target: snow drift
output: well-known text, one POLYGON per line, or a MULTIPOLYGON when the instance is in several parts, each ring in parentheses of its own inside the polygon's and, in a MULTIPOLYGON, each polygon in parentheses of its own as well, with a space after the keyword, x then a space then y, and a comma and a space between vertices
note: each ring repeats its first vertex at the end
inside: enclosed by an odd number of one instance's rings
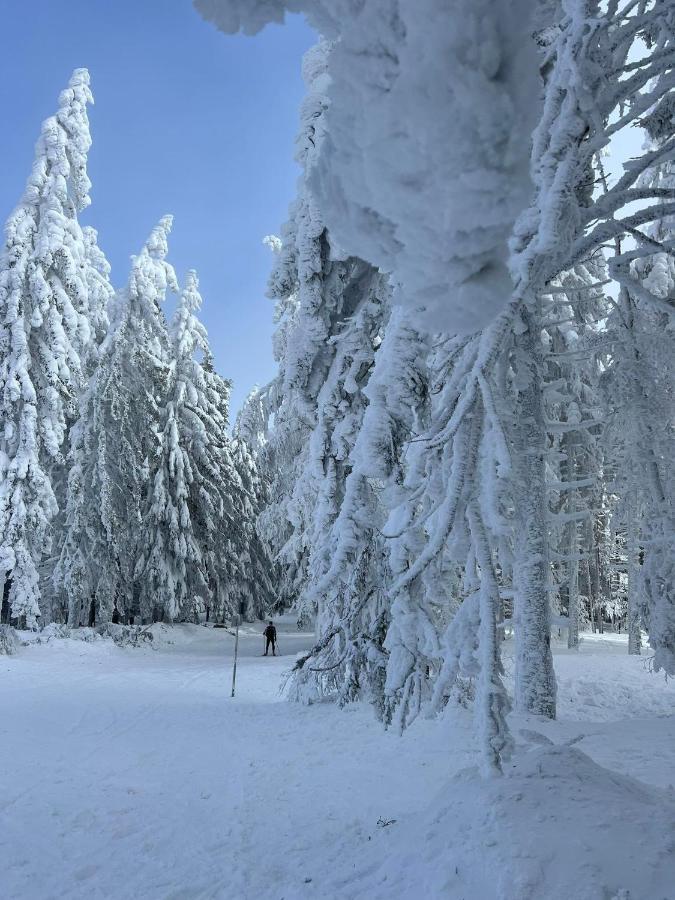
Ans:
MULTIPOLYGON (((548 744, 519 754, 503 779, 481 779, 474 769, 461 771, 425 812, 389 829, 393 833, 378 836, 388 842, 386 863, 373 870, 366 867, 353 878, 353 896, 375 898, 402 897, 455 897, 470 900, 626 900, 641 898, 669 898, 675 883, 675 798, 626 776, 611 772, 574 747, 548 744)), ((369 857, 378 852, 377 847, 369 851, 369 857)))

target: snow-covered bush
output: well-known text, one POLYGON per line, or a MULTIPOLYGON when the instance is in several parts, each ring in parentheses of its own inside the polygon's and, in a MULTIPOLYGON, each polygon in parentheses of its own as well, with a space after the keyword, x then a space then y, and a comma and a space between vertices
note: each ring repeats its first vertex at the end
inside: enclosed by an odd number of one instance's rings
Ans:
MULTIPOLYGON (((151 628, 146 626, 135 626, 115 624, 108 622, 96 628, 95 633, 101 637, 111 639, 118 647, 132 647, 134 648, 152 646, 154 647, 155 637, 151 628)), ((87 629, 79 629, 74 632, 83 631, 87 629)))

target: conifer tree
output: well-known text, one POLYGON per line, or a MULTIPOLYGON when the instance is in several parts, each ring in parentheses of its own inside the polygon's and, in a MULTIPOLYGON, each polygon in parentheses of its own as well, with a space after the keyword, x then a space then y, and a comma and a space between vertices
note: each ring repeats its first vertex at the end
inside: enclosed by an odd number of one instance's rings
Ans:
MULTIPOLYGON (((143 570, 140 579, 141 606, 149 609, 153 604, 160 608, 165 621, 173 621, 181 610, 185 610, 193 597, 204 596, 207 586, 201 549, 194 532, 190 500, 195 501, 193 485, 202 481, 201 473, 196 469, 197 442, 202 453, 207 443, 207 427, 213 423, 204 420, 204 375, 194 353, 208 351, 205 330, 195 317, 201 303, 196 272, 190 271, 179 299, 172 327, 170 359, 168 363, 166 393, 160 415, 161 434, 158 458, 151 471, 152 484, 143 513, 143 528, 147 543, 143 548, 143 570)), ((200 502, 213 502, 210 496, 200 502)))
POLYGON ((94 618, 97 623, 111 619, 115 607, 121 617, 131 615, 151 619, 154 606, 145 595, 143 609, 134 583, 139 556, 148 539, 142 516, 152 465, 156 465, 160 447, 160 413, 168 368, 168 337, 161 307, 167 289, 178 290, 173 268, 165 261, 171 217, 166 215, 153 230, 145 246, 133 260, 128 285, 111 302, 110 327, 100 349, 98 361, 83 396, 79 416, 72 429, 65 540, 54 579, 69 598, 68 623, 79 626, 94 601, 94 618))
MULTIPOLYGON (((58 513, 51 522, 50 533, 50 555, 43 561, 41 577, 41 606, 44 622, 52 620, 66 622, 69 616, 69 601, 60 580, 58 565, 63 553, 64 545, 67 535, 68 484, 71 462, 71 449, 75 433, 74 426, 80 417, 81 407, 87 394, 89 380, 92 376, 98 363, 100 348, 107 332, 114 293, 110 280, 110 266, 97 242, 97 232, 91 227, 86 227, 82 229, 84 241, 84 276, 88 289, 82 313, 88 325, 80 351, 82 367, 82 377, 73 410, 68 414, 66 438, 60 452, 50 466, 49 474, 58 506, 58 513)), ((87 604, 77 591, 69 599, 79 606, 79 624, 87 624, 96 617, 96 605, 87 604)), ((74 610, 69 619, 74 624, 74 610)))
POLYGON ((260 534, 257 524, 267 496, 266 485, 255 455, 251 451, 246 441, 237 433, 232 443, 232 457, 238 479, 234 486, 239 488, 234 497, 239 525, 236 529, 237 539, 234 543, 240 559, 238 575, 239 595, 244 603, 245 616, 249 619, 265 617, 274 607, 279 605, 275 590, 279 574, 266 541, 260 534))
POLYGON ((309 462, 303 479, 306 493, 314 496, 314 508, 311 526, 307 534, 309 551, 306 583, 300 600, 307 614, 316 612, 319 643, 304 674, 297 667, 296 691, 306 697, 337 685, 341 703, 356 699, 364 692, 381 709, 381 696, 375 698, 367 678, 361 672, 369 653, 368 639, 360 630, 366 626, 375 595, 382 598, 385 584, 382 548, 372 529, 380 516, 371 499, 370 512, 375 516, 365 525, 363 538, 357 536, 360 530, 354 519, 366 513, 354 507, 361 500, 366 501, 369 493, 359 480, 352 455, 363 425, 368 403, 365 391, 370 378, 388 312, 389 290, 385 277, 361 263, 359 284, 360 304, 350 319, 344 322, 336 353, 317 398, 317 421, 309 442, 308 454, 309 462), (305 676, 318 668, 319 677, 305 676), (354 539, 356 546, 344 547, 354 539))
MULTIPOLYGON (((280 592, 287 601, 296 602, 299 619, 309 620, 317 610, 316 595, 305 589, 311 576, 308 571, 313 549, 312 534, 322 532, 316 516, 328 512, 328 506, 320 504, 321 498, 328 500, 331 490, 331 452, 326 453, 326 470, 322 473, 321 425, 317 419, 324 416, 320 394, 332 391, 329 380, 343 334, 353 334, 353 318, 379 275, 373 267, 354 257, 345 257, 331 243, 311 187, 312 171, 322 142, 327 103, 325 71, 329 44, 322 42, 306 54, 303 67, 309 90, 302 107, 297 157, 304 171, 298 183, 298 195, 285 225, 269 287, 269 295, 277 301, 275 351, 280 370, 271 393, 276 403, 270 402, 269 412, 274 414, 275 425, 268 451, 275 461, 275 476, 270 489, 271 502, 261 519, 261 532, 269 541, 286 576, 280 592)), ((347 397, 334 402, 349 406, 347 397)), ((342 418, 343 410, 337 409, 337 416, 342 418)))
POLYGON ((205 520, 201 529, 206 554, 210 592, 208 605, 218 620, 231 619, 236 615, 242 615, 249 620, 267 615, 274 601, 273 565, 266 543, 257 531, 257 521, 265 493, 259 474, 255 457, 236 427, 233 440, 227 433, 229 418, 230 382, 214 372, 210 354, 206 355, 205 365, 207 396, 214 422, 222 423, 213 431, 212 453, 213 470, 217 477, 217 484, 207 489, 211 496, 218 499, 216 516, 211 523, 205 520))
POLYGON ((143 596, 153 597, 165 620, 196 617, 205 606, 221 619, 243 610, 247 617, 263 616, 269 607, 271 589, 269 561, 255 531, 256 499, 254 462, 243 442, 228 438, 229 383, 214 372, 206 330, 197 317, 201 303, 196 272, 189 272, 171 327, 171 359, 168 371, 168 389, 161 417, 162 426, 161 447, 143 520, 149 543, 145 549, 140 580, 141 606, 150 604, 143 596))
POLYGON ((49 544, 49 525, 58 508, 49 473, 50 463, 57 458, 64 440, 69 412, 73 415, 82 374, 81 349, 87 344, 88 324, 85 316, 88 304, 86 244, 76 216, 89 204, 89 181, 86 168, 90 139, 86 107, 92 99, 87 70, 77 69, 60 97, 58 113, 43 123, 32 173, 20 204, 7 221, 0 263, 0 504, 0 571, 10 580, 9 599, 12 616, 33 627, 40 613, 38 565, 49 544))

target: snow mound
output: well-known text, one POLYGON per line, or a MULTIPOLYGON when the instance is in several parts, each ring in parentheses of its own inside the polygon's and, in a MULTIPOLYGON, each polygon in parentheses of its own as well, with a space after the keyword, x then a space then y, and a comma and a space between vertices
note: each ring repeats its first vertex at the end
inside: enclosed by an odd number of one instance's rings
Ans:
MULTIPOLYGON (((155 646, 155 636, 152 630, 153 626, 131 626, 107 623, 96 629, 96 633, 104 638, 110 638, 118 646, 128 646, 132 647, 155 646)), ((77 629, 79 633, 86 629, 77 629)), ((77 636, 74 631, 73 636, 77 636)))
POLYGON ((23 647, 35 644, 46 644, 54 640, 76 639, 85 640, 92 640, 93 629, 78 629, 82 632, 87 632, 87 636, 77 634, 65 624, 51 623, 38 630, 21 629, 15 631, 17 643, 23 647))
MULTIPOLYGON (((67 639, 75 637, 72 630, 67 624, 59 624, 54 622, 47 625, 37 633, 34 633, 35 637, 33 642, 38 643, 47 643, 51 640, 56 639, 67 639)), ((86 638, 91 639, 92 628, 83 629, 88 633, 86 638)), ((85 639, 85 636, 81 636, 81 639, 85 639)))
POLYGON ((153 646, 157 649, 163 646, 168 646, 186 644, 192 643, 203 636, 203 626, 186 623, 182 623, 171 625, 160 623, 154 623, 153 625, 145 627, 151 636, 153 646))
MULTIPOLYGON (((348 895, 373 898, 398 897, 444 897, 468 900, 592 900, 666 900, 675 896, 675 797, 672 790, 665 793, 604 768, 575 747, 550 745, 519 753, 505 777, 485 780, 473 768, 459 773, 425 814, 380 831, 377 839, 389 841, 385 862, 376 868, 361 859, 348 895)), ((379 853, 374 841, 368 844, 368 852, 379 853)))
POLYGON ((72 641, 90 643, 108 639, 113 641, 118 646, 143 647, 174 643, 171 627, 159 624, 150 626, 138 626, 107 623, 96 627, 86 627, 70 628, 67 624, 50 623, 38 631, 24 630, 16 632, 16 641, 22 646, 47 644, 55 640, 72 641))

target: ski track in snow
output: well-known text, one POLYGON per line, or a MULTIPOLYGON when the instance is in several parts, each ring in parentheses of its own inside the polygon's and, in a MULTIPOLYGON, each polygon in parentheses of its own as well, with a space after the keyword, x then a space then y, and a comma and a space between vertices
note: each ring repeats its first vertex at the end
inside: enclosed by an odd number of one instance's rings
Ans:
MULTIPOLYGON (((0 791, 0 897, 4 900, 124 898, 300 900, 304 898, 438 897, 477 900, 505 897, 547 899, 538 874, 506 890, 495 882, 494 895, 485 895, 485 883, 473 871, 454 886, 447 876, 416 883, 405 874, 417 862, 426 874, 444 861, 429 859, 434 836, 414 829, 429 825, 428 809, 456 790, 459 810, 467 776, 451 777, 475 763, 470 716, 461 708, 434 722, 420 721, 402 737, 383 731, 368 708, 357 705, 339 711, 329 703, 306 707, 284 702, 278 686, 295 653, 311 645, 312 636, 295 632, 288 620, 280 625, 281 658, 261 658, 263 639, 253 626, 242 630, 236 699, 230 698, 233 639, 229 632, 182 625, 174 629, 175 643, 152 649, 120 649, 108 641, 55 640, 0 659, 1 740, 6 770, 0 791), (377 820, 397 820, 383 827, 377 820)), ((581 765, 568 755, 578 749, 605 768, 664 790, 675 781, 675 685, 649 672, 645 658, 628 658, 622 638, 587 636, 578 654, 556 653, 560 708, 559 722, 511 721, 517 741, 537 747, 537 734, 558 744, 580 737, 560 765, 581 765)), ((471 869, 471 825, 465 847, 450 848, 462 861, 453 871, 471 869)), ((507 790, 490 798, 496 820, 507 790)), ((437 810, 434 823, 448 813, 437 810)), ((596 896, 591 878, 588 897, 596 896)))

